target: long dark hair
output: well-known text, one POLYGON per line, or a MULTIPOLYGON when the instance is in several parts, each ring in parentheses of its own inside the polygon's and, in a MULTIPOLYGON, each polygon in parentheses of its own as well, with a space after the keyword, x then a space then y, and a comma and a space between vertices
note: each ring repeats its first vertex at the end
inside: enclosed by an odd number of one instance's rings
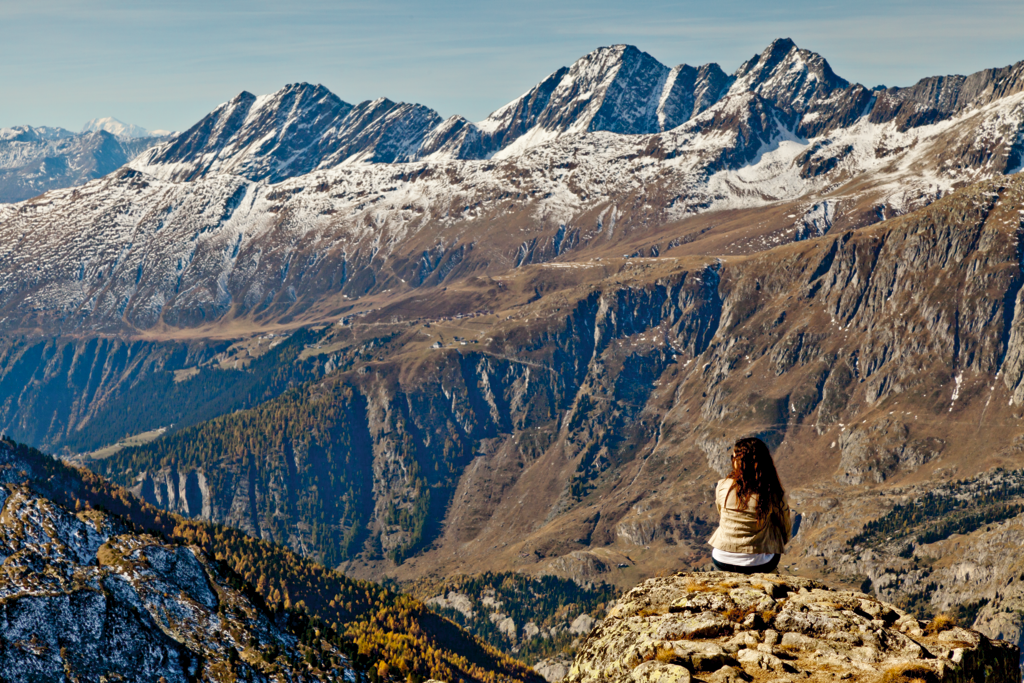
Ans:
POLYGON ((757 494, 756 513, 758 523, 764 523, 775 510, 782 506, 784 492, 767 445, 758 438, 752 437, 738 440, 733 448, 732 471, 729 477, 733 482, 729 489, 737 488, 737 499, 743 508, 747 507, 752 495, 757 494))

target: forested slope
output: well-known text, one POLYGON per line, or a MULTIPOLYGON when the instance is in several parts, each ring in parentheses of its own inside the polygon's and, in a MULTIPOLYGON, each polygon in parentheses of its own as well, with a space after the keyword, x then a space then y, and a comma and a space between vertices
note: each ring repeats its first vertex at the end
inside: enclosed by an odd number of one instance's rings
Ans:
POLYGON ((36 475, 33 482, 55 501, 70 508, 93 507, 121 517, 139 533, 150 533, 174 542, 197 546, 235 575, 238 588, 261 601, 309 642, 317 641, 322 633, 348 655, 368 678, 428 677, 482 681, 525 681, 540 680, 526 668, 471 637, 454 624, 434 614, 419 601, 370 582, 352 580, 270 542, 254 539, 234 529, 197 520, 188 520, 153 507, 94 474, 69 467, 29 447, 6 440, 1 445, 13 453, 15 459, 36 475))

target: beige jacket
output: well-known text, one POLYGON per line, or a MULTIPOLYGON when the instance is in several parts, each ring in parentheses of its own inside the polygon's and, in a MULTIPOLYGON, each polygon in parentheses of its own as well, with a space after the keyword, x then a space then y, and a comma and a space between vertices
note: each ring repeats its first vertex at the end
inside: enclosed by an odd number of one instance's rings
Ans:
POLYGON ((716 487, 716 506, 720 515, 720 525, 708 541, 714 548, 728 552, 758 554, 765 553, 782 554, 786 543, 789 541, 792 524, 788 496, 784 497, 782 508, 773 513, 763 525, 758 525, 756 514, 757 494, 752 495, 745 510, 741 508, 735 487, 730 491, 733 480, 727 478, 719 481, 716 487))

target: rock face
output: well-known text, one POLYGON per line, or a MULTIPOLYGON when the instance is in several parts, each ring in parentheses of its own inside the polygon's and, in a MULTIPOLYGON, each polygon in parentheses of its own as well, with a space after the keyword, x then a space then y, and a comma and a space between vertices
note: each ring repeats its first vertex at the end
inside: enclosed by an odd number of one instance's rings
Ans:
MULTIPOLYGON (((25 482, 22 468, 31 466, 14 458, 6 443, 0 446, 0 529, 0 678, 6 681, 75 680, 86 681, 137 680, 177 682, 219 680, 296 680, 297 667, 283 658, 275 662, 278 652, 295 650, 298 638, 277 626, 264 607, 256 604, 242 591, 234 589, 223 570, 195 548, 171 544, 148 535, 132 533, 123 520, 92 509, 73 513, 37 493, 25 482)), ((344 655, 336 651, 332 654, 345 663, 323 679, 353 675, 344 655)), ((310 679, 319 679, 316 673, 301 672, 310 679)))
POLYGON ((145 501, 176 513, 192 517, 210 518, 210 494, 205 475, 202 471, 194 470, 183 476, 179 476, 178 472, 170 468, 165 468, 155 473, 146 473, 140 476, 138 484, 132 491, 145 501))
POLYGON ((582 645, 566 680, 572 683, 601 682, 709 681, 719 683, 760 680, 960 681, 1019 682, 1018 648, 938 619, 925 624, 893 606, 857 592, 831 590, 817 582, 794 577, 764 574, 748 576, 714 572, 650 579, 626 594, 582 645))

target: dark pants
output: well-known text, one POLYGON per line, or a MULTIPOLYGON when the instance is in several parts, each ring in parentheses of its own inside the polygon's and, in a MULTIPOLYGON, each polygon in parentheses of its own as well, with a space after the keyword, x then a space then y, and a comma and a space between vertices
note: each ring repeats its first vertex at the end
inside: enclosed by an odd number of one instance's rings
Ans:
POLYGON ((717 571, 731 572, 743 574, 766 573, 774 571, 777 567, 781 558, 781 554, 774 554, 773 558, 765 564, 753 566, 739 566, 722 563, 712 558, 712 562, 717 571))

